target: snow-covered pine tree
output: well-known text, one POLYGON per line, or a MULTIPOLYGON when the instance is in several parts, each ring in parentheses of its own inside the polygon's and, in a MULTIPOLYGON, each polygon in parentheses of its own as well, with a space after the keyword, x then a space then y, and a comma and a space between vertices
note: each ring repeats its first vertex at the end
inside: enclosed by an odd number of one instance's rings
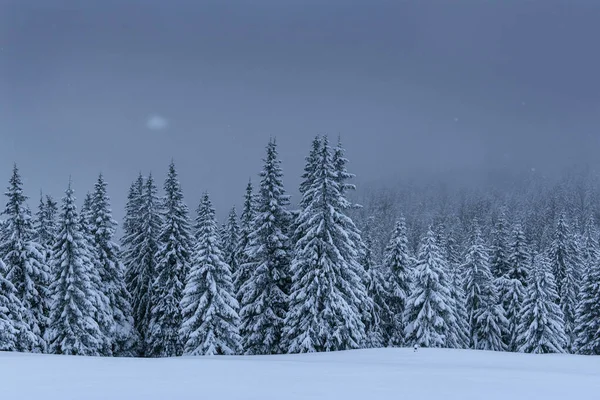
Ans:
POLYGON ((564 331, 564 324, 562 312, 558 304, 558 296, 554 279, 549 262, 543 254, 534 255, 528 286, 526 298, 523 304, 521 321, 518 332, 519 351, 538 354, 545 353, 564 353, 567 342, 567 338, 564 331))
POLYGON ((450 305, 450 309, 452 313, 450 320, 448 322, 450 334, 447 337, 446 347, 453 348, 464 349, 469 347, 469 331, 468 316, 466 306, 466 296, 463 287, 463 280, 457 264, 450 264, 447 260, 445 263, 449 284, 450 296, 451 301, 450 305))
POLYGON ((565 213, 561 213, 558 219, 556 227, 552 241, 548 250, 548 257, 550 265, 557 287, 558 295, 557 299, 561 307, 563 315, 565 333, 567 337, 567 343, 566 350, 571 351, 574 339, 575 317, 578 298, 577 297, 577 288, 578 282, 577 278, 579 266, 578 249, 574 240, 567 222, 565 213))
POLYGON ((98 258, 98 266, 101 283, 101 290, 108 299, 108 305, 112 324, 109 334, 112 347, 111 354, 123 356, 130 356, 134 354, 134 348, 137 337, 134 331, 130 295, 125 286, 124 267, 120 258, 120 248, 113 240, 115 234, 117 222, 113 220, 109 197, 107 193, 107 185, 102 174, 100 174, 94 187, 91 203, 91 216, 90 225, 91 233, 98 258))
POLYGON ((139 355, 148 356, 149 336, 149 329, 153 297, 153 286, 156 276, 156 260, 155 256, 158 250, 158 239, 162 223, 160 209, 160 201, 157 195, 157 188, 152 175, 150 173, 142 187, 142 192, 138 201, 138 215, 135 221, 136 226, 128 245, 127 256, 130 260, 129 268, 126 275, 127 287, 131 295, 132 312, 134 317, 134 324, 139 337, 139 355))
POLYGON ((63 199, 62 212, 60 218, 59 230, 53 251, 53 269, 55 276, 50 288, 52 293, 52 301, 47 335, 50 352, 57 354, 84 355, 99 355, 105 342, 104 336, 96 320, 97 310, 97 296, 95 284, 89 278, 94 275, 95 266, 89 253, 89 247, 83 234, 76 210, 75 200, 70 181, 69 186, 63 199))
POLYGON ((357 348, 364 343, 365 329, 361 313, 366 290, 360 276, 355 272, 362 266, 357 266, 359 254, 347 228, 353 225, 352 220, 344 214, 344 208, 347 203, 340 188, 331 150, 325 137, 323 142, 313 183, 303 196, 312 199, 300 213, 296 225, 304 234, 295 245, 292 267, 292 288, 290 298, 290 309, 286 319, 285 342, 290 353, 344 350, 357 348))
POLYGON ((410 278, 412 261, 408 252, 408 241, 405 220, 403 216, 397 221, 390 241, 385 249, 383 265, 383 273, 389 289, 389 293, 390 297, 387 299, 392 317, 390 323, 387 327, 386 335, 389 339, 387 345, 396 347, 404 345, 404 314, 406 305, 406 301, 410 292, 410 278))
MULTIPOLYGON (((349 161, 345 156, 345 150, 342 144, 341 139, 338 135, 338 143, 332 151, 332 162, 335 173, 335 180, 338 185, 340 192, 340 202, 339 206, 342 213, 346 214, 347 219, 339 221, 346 225, 343 227, 357 252, 356 258, 358 262, 349 264, 350 267, 355 268, 354 272, 358 275, 365 286, 368 284, 369 280, 365 267, 360 260, 365 258, 366 247, 361 235, 360 231, 348 214, 351 210, 362 208, 357 204, 353 204, 348 200, 346 195, 348 191, 353 191, 357 188, 348 181, 356 176, 348 172, 347 167, 349 161)), ((367 292, 360 290, 356 290, 355 295, 359 301, 359 308, 365 323, 370 319, 370 311, 374 306, 367 292)), ((322 146, 329 145, 326 137, 322 139, 322 146)))
POLYGON ((114 322, 108 296, 105 293, 100 275, 101 266, 99 252, 95 242, 95 238, 92 232, 92 222, 93 218, 92 211, 92 206, 93 198, 91 193, 87 192, 84 198, 79 217, 80 231, 86 247, 86 252, 93 267, 89 269, 89 277, 95 297, 95 309, 96 313, 94 317, 101 331, 103 340, 101 349, 99 354, 103 356, 112 356, 112 331, 114 322))
POLYGON ((246 188, 242 213, 240 219, 240 228, 238 244, 236 252, 236 259, 239 267, 233 271, 234 288, 238 302, 241 306, 241 287, 250 277, 252 265, 248 261, 245 251, 250 241, 250 235, 253 229, 253 223, 256 212, 256 199, 253 191, 253 187, 251 181, 249 181, 246 188))
POLYGON ((529 247, 524 232, 520 223, 516 223, 514 227, 509 247, 510 254, 508 260, 509 265, 508 276, 511 279, 518 279, 521 283, 523 287, 527 287, 528 277, 528 268, 531 261, 531 257, 529 251, 529 247))
POLYGON ((239 245, 240 227, 239 229, 238 219, 235 207, 233 207, 229 212, 224 232, 221 238, 223 245, 223 255, 225 263, 229 266, 232 274, 235 274, 238 268, 237 249, 239 245))
POLYGON ((508 275, 510 268, 509 257, 510 253, 509 246, 509 226, 506 215, 507 211, 506 207, 502 207, 492 233, 492 240, 490 264, 491 272, 496 279, 500 278, 504 278, 508 275))
POLYGON ((36 338, 31 332, 29 327, 25 326, 23 319, 23 315, 26 311, 17 295, 17 291, 12 282, 5 278, 8 271, 6 266, 2 260, 0 260, 0 351, 16 351, 22 348, 22 343, 35 342, 36 338))
POLYGON ((381 266, 376 264, 373 259, 372 252, 371 219, 369 219, 365 227, 363 235, 364 235, 365 251, 361 263, 364 267, 366 271, 368 280, 366 284, 367 293, 371 300, 373 306, 369 309, 369 317, 365 322, 365 329, 366 335, 365 346, 372 348, 387 347, 390 342, 390 327, 394 325, 395 317, 390 308, 389 304, 392 297, 387 280, 387 276, 383 272, 381 266))
POLYGON ((450 333, 450 320, 453 316, 451 295, 441 251, 436 242, 436 235, 432 228, 430 227, 420 249, 416 265, 415 265, 412 279, 411 292, 406 302, 405 319, 405 344, 416 345, 423 347, 444 347, 448 341, 447 337, 450 333))
POLYGON ((142 199, 144 191, 144 178, 140 172, 137 178, 131 185, 128 192, 127 199, 122 227, 123 234, 121 240, 122 257, 125 270, 125 275, 127 283, 136 278, 131 274, 135 275, 135 261, 139 256, 135 253, 136 247, 134 243, 141 233, 141 221, 142 199))
POLYGON ((191 355, 222 355, 240 354, 242 350, 239 329, 238 303, 234 296, 232 279, 230 268, 224 261, 219 245, 218 230, 213 207, 208 194, 204 194, 198 210, 197 227, 197 241, 192 258, 191 266, 183 293, 182 306, 183 321, 180 331, 182 341, 184 345, 184 354, 191 355))
POLYGON ((48 316, 50 299, 47 285, 50 280, 49 272, 50 270, 43 247, 36 241, 36 234, 33 224, 31 213, 26 203, 27 197, 23 194, 22 181, 15 163, 6 194, 8 199, 2 214, 7 217, 2 228, 2 236, 0 246, 0 256, 5 262, 7 269, 6 277, 15 287, 17 294, 24 308, 23 319, 27 328, 34 335, 27 335, 35 340, 19 343, 19 350, 23 351, 42 352, 46 351, 46 342, 43 336, 48 316))
POLYGON ((290 213, 287 209, 289 198, 285 193, 282 181, 283 176, 278 157, 275 140, 271 139, 267 147, 267 152, 261 177, 260 193, 256 214, 245 253, 246 263, 242 268, 251 272, 249 278, 241 287, 241 333, 246 354, 273 354, 285 352, 281 342, 284 320, 288 307, 288 294, 290 282, 290 253, 288 231, 290 224, 290 213))
POLYGON ((585 250, 583 257, 584 267, 584 271, 580 293, 580 299, 576 310, 575 339, 574 349, 578 354, 593 355, 600 355, 600 250, 598 244, 598 235, 593 220, 589 220, 587 224, 584 237, 584 242, 583 247, 585 250))
POLYGON ((527 276, 531 261, 531 258, 524 232, 520 223, 516 223, 513 229, 509 246, 509 255, 508 260, 509 268, 506 277, 501 277, 495 280, 500 292, 500 298, 508 323, 503 334, 503 340, 509 351, 518 351, 518 330, 521 323, 521 308, 526 295, 525 289, 527 282, 527 276))
POLYGON ((502 340, 502 333, 505 329, 507 321, 504 316, 504 312, 499 302, 497 291, 494 284, 494 280, 490 270, 488 255, 479 226, 475 223, 470 246, 466 255, 466 263, 461 267, 465 277, 464 282, 466 297, 466 305, 470 330, 470 346, 476 349, 500 351, 505 350, 505 346, 502 340))
POLYGON ((42 247, 46 264, 49 265, 51 258, 51 252, 54 242, 57 229, 56 224, 56 215, 58 211, 57 203, 49 196, 40 195, 40 200, 34 224, 35 236, 36 241, 42 247))
POLYGON ((182 354, 183 349, 179 334, 179 330, 181 326, 181 310, 180 305, 185 278, 189 267, 193 243, 188 214, 188 208, 184 202, 183 195, 174 162, 171 162, 164 186, 165 196, 163 203, 163 221, 159 237, 159 248, 156 254, 156 276, 152 290, 152 304, 148 343, 148 354, 155 357, 162 357, 178 355, 182 354))

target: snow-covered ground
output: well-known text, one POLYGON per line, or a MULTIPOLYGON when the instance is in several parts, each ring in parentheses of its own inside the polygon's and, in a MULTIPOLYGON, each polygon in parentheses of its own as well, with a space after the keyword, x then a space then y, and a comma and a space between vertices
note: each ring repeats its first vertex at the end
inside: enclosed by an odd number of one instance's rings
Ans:
POLYGON ((410 349, 377 349, 344 352, 300 355, 240 357, 198 357, 163 359, 124 359, 0 353, 0 399, 27 399, 107 399, 163 399, 167 400, 190 399, 262 399, 345 399, 371 400, 376 399, 445 399, 509 400, 522 399, 564 400, 600 399, 600 358, 568 355, 537 355, 451 350, 421 349, 416 353, 410 349))

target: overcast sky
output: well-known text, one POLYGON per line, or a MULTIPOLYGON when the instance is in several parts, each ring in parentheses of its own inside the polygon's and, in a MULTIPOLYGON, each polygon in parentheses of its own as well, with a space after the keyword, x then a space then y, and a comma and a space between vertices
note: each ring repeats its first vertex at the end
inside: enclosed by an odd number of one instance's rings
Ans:
POLYGON ((161 184, 171 157, 176 161, 188 205, 194 210, 203 190, 209 190, 222 216, 233 203, 240 203, 246 181, 258 173, 269 136, 277 137, 288 190, 295 194, 306 153, 314 134, 342 135, 351 161, 350 168, 362 182, 454 170, 484 172, 496 168, 551 170, 578 162, 598 162, 600 146, 600 0, 576 0, 338 1, 296 1, 286 0, 224 1, 122 0, 118 1, 0 0, 0 188, 7 182, 13 161, 19 164, 34 208, 40 188, 60 198, 71 174, 80 200, 101 171, 107 178, 116 217, 121 218, 127 188, 139 171, 155 173, 161 184))

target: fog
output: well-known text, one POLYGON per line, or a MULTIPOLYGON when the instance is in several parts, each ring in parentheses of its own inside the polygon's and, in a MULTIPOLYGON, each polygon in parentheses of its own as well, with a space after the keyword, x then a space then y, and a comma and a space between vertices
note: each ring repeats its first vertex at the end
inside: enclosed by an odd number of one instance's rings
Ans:
POLYGON ((600 113, 600 55, 597 42, 600 32, 600 1, 331 1, 258 1, 248 2, 140 0, 83 2, 50 0, 0 0, 0 185, 8 181, 14 161, 20 166, 32 208, 40 190, 60 198, 71 174, 79 200, 90 190, 99 171, 105 174, 117 219, 122 216, 127 188, 138 172, 153 172, 161 182, 171 159, 177 164, 188 205, 194 209, 203 190, 209 190, 221 215, 234 203, 239 204, 249 176, 256 181, 268 137, 277 137, 288 192, 295 193, 311 138, 317 134, 341 135, 351 162, 349 167, 363 183, 454 176, 486 182, 503 172, 540 171, 551 175, 573 164, 597 165, 600 113))

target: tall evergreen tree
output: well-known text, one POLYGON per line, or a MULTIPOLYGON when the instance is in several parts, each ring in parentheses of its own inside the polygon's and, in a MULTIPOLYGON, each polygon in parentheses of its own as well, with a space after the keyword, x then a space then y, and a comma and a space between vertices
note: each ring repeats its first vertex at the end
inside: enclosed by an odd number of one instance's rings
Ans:
POLYGON ((570 351, 574 340, 575 316, 577 304, 577 289, 578 281, 576 277, 578 273, 579 264, 578 249, 566 220, 565 214, 561 213, 559 217, 551 244, 548 253, 550 265, 557 286, 558 294, 557 300, 560 304, 563 315, 565 325, 564 327, 567 338, 567 345, 566 350, 570 351))
POLYGON ((440 249, 437 244, 434 231, 430 227, 421 247, 414 271, 411 293, 407 300, 405 314, 406 325, 405 330, 405 344, 416 344, 422 347, 442 347, 446 345, 449 332, 449 323, 453 313, 450 307, 452 303, 451 294, 440 249))
POLYGON ((53 268, 55 275, 51 288, 53 301, 51 307, 48 332, 49 348, 51 352, 58 354, 83 355, 100 355, 104 342, 104 337, 96 319, 97 311, 97 295, 95 286, 89 278, 95 274, 94 270, 95 266, 89 254, 89 247, 81 230, 81 225, 78 219, 73 192, 70 182, 63 201, 60 222, 60 228, 53 251, 53 268))
POLYGON ((160 201, 157 195, 157 188, 152 175, 150 174, 143 185, 138 207, 139 219, 135 223, 139 225, 130 239, 128 252, 130 259, 130 265, 126 277, 127 287, 131 295, 132 313, 134 317, 134 324, 139 337, 139 354, 144 355, 149 355, 148 348, 150 344, 149 329, 153 297, 153 285, 156 278, 156 260, 155 256, 159 248, 158 239, 162 223, 160 211, 160 201))
POLYGON ((365 251, 361 263, 364 267, 366 271, 368 280, 366 286, 368 296, 370 297, 372 306, 369 311, 369 317, 365 323, 366 340, 365 343, 367 347, 375 348, 386 347, 390 341, 390 326, 394 325, 395 319, 389 304, 392 297, 385 275, 382 270, 382 267, 374 262, 372 253, 373 243, 371 233, 371 226, 367 222, 364 232, 365 251))
POLYGON ((3 213, 6 217, 6 221, 2 228, 2 240, 0 244, 0 256, 4 261, 8 270, 6 277, 15 287, 18 296, 24 308, 23 319, 27 328, 32 333, 31 337, 36 339, 31 342, 20 344, 20 350, 38 352, 43 352, 46 348, 46 343, 43 337, 44 333, 44 328, 47 322, 50 298, 47 287, 49 280, 49 268, 44 250, 40 244, 35 241, 36 237, 31 213, 26 203, 27 197, 23 194, 22 181, 17 167, 15 164, 6 195, 8 199, 3 213))
POLYGON ((404 343, 404 314, 406 306, 406 302, 410 292, 410 277, 412 261, 408 252, 408 241, 405 221, 404 217, 400 217, 397 222, 390 241, 385 250, 383 265, 383 271, 389 290, 390 295, 388 302, 392 318, 390 325, 386 327, 390 346, 402 346, 404 343))
POLYGON ((246 250, 246 265, 241 268, 252 271, 250 277, 241 287, 241 331, 244 349, 247 354, 272 354, 284 352, 281 342, 284 320, 288 306, 290 248, 288 233, 290 222, 290 213, 287 209, 289 198, 285 193, 282 181, 282 174, 275 141, 271 140, 268 145, 264 168, 261 174, 260 196, 258 202, 257 212, 246 250))
POLYGON ((56 202, 49 195, 45 196, 41 195, 34 224, 36 242, 41 245, 45 258, 44 257, 46 265, 49 265, 51 258, 51 252, 57 231, 56 218, 58 207, 56 202))
POLYGON ((133 329, 133 322, 130 295, 125 286, 124 267, 120 258, 120 247, 113 241, 117 223, 112 217, 112 212, 110 208, 110 201, 107 191, 107 185, 102 174, 100 174, 94 188, 91 204, 91 232, 98 257, 98 265, 102 291, 108 299, 108 305, 112 323, 109 335, 112 343, 112 354, 119 355, 132 355, 136 336, 133 329))
POLYGON ((286 319, 285 338, 289 353, 342 350, 356 348, 364 343, 365 329, 361 313, 366 290, 360 276, 355 272, 363 266, 357 266, 359 254, 351 237, 348 233, 348 228, 353 226, 352 220, 343 213, 347 203, 339 184, 332 153, 326 138, 324 138, 313 184, 303 195, 311 200, 299 215, 296 225, 304 234, 295 245, 294 258, 292 262, 292 287, 290 299, 290 310, 286 319))
POLYGON ((562 312, 558 304, 558 295, 549 263, 545 256, 541 255, 534 256, 527 291, 527 295, 522 308, 522 317, 519 329, 519 351, 530 353, 564 353, 567 342, 567 338, 564 331, 564 324, 562 312))
POLYGON ((469 330, 468 315, 466 307, 466 295, 463 289, 463 280, 457 264, 452 264, 445 262, 446 273, 448 277, 450 294, 451 294, 449 307, 452 315, 448 321, 449 333, 447 336, 446 347, 461 349, 469 348, 469 330))
POLYGON ((509 249, 510 253, 508 260, 509 264, 508 277, 511 279, 516 279, 520 281, 523 287, 527 286, 528 267, 530 263, 531 257, 529 251, 529 247, 524 232, 520 223, 516 223, 514 227, 509 249))
POLYGON ((23 316, 26 311, 17 295, 16 287, 5 277, 8 271, 6 265, 0 259, 0 351, 17 351, 23 347, 23 343, 28 343, 35 342, 36 338, 25 324, 23 320, 23 316))
POLYGON ((193 242, 188 217, 188 209, 183 200, 183 195, 174 163, 171 162, 164 187, 165 195, 163 203, 163 222, 159 238, 159 248, 156 254, 156 278, 153 284, 151 317, 148 342, 149 354, 156 357, 178 355, 182 354, 182 345, 179 335, 179 330, 181 326, 181 310, 180 305, 185 278, 189 267, 193 242))
POLYGON ((183 320, 180 332, 184 346, 184 354, 195 355, 237 354, 241 353, 241 338, 239 334, 239 327, 238 304, 233 292, 233 286, 230 268, 224 261, 220 248, 214 209, 207 194, 204 194, 199 208, 198 223, 198 240, 195 247, 190 270, 183 293, 182 304, 183 320))
POLYGON ((233 272, 234 288, 238 302, 241 306, 242 298, 241 288, 248 280, 252 271, 252 264, 249 263, 246 254, 246 249, 250 241, 250 235, 253 230, 253 223, 256 213, 256 199, 253 191, 253 187, 251 181, 249 181, 246 188, 242 213, 240 219, 240 230, 238 244, 236 254, 236 260, 239 266, 233 272))
POLYGON ((575 339, 574 350, 581 354, 592 355, 600 355, 600 250, 598 244, 598 235, 594 225, 593 221, 589 221, 586 227, 584 247, 585 251, 584 258, 584 271, 580 293, 580 299, 576 310, 575 339))
POLYGON ((123 234, 121 240, 122 257, 125 270, 126 283, 128 283, 137 278, 133 275, 137 274, 135 264, 138 257, 136 253, 136 246, 134 243, 142 232, 141 227, 142 206, 144 190, 144 178, 140 172, 137 179, 131 184, 129 188, 122 227, 123 234))
POLYGON ((509 243, 509 226, 506 215, 507 211, 506 207, 502 207, 501 211, 492 233, 492 240, 490 266, 492 274, 496 278, 506 277, 508 275, 510 268, 509 258, 510 254, 509 243))
POLYGON ((507 322, 502 308, 498 303, 498 295, 490 269, 488 256, 479 226, 475 225, 471 245, 466 256, 466 263, 462 268, 466 277, 464 281, 466 297, 466 304, 470 329, 470 340, 472 348, 499 351, 506 350, 502 338, 502 334, 507 322))
POLYGON ((239 265, 238 260, 238 255, 237 251, 239 244, 240 229, 239 227, 237 215, 235 207, 230 210, 225 226, 224 233, 221 238, 223 245, 223 254, 225 263, 229 265, 233 275, 237 270, 239 265))

